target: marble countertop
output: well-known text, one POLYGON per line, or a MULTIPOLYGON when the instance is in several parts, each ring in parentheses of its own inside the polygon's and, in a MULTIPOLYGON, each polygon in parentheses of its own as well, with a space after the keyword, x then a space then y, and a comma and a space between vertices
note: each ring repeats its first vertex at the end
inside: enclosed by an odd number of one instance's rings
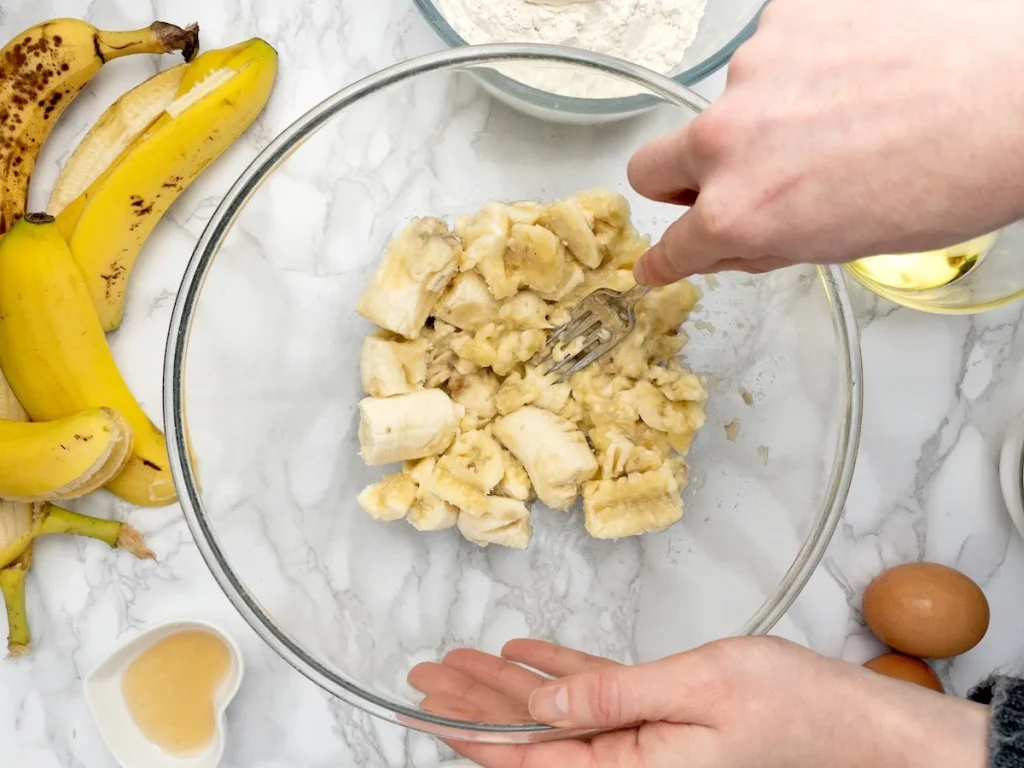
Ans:
MULTIPOLYGON (((803 634, 795 638, 824 653, 862 662, 880 648, 862 625, 857 607, 859 591, 884 566, 921 558, 955 565, 983 585, 993 610, 992 628, 980 647, 939 669, 953 691, 962 694, 988 671, 1021 661, 1024 616, 1019 609, 1020 584, 1024 584, 1024 544, 1011 526, 998 489, 997 457, 1007 424, 1024 410, 1022 303, 975 317, 937 317, 895 308, 851 287, 859 307, 865 371, 865 416, 859 461, 845 516, 823 562, 789 613, 803 634)), ((178 507, 138 512, 101 494, 77 506, 81 512, 125 518, 143 532, 159 560, 141 563, 86 542, 52 539, 39 544, 28 592, 34 650, 27 660, 0 662, 0 739, 6 764, 50 768, 114 766, 87 711, 81 689, 82 676, 115 647, 159 620, 185 615, 217 621, 239 640, 247 659, 247 681, 229 712, 230 737, 224 767, 341 766, 430 768, 448 755, 433 739, 378 721, 336 700, 291 669, 249 629, 223 596, 201 559, 178 507)), ((442 47, 408 0, 264 2, 253 0, 157 0, 143 4, 122 0, 7 0, 0 9, 0 40, 48 17, 84 15, 102 28, 132 28, 158 17, 176 23, 200 20, 206 49, 258 35, 272 42, 281 54, 282 67, 272 103, 257 125, 185 194, 161 224, 150 248, 160 253, 139 263, 123 329, 111 341, 127 381, 151 414, 159 411, 163 346, 175 292, 195 240, 233 179, 268 141, 306 109, 349 82, 389 64, 442 47)), ((130 67, 116 61, 76 103, 59 125, 40 162, 32 194, 37 205, 44 201, 62 160, 108 102, 158 67, 153 60, 130 67)), ((697 89, 712 99, 725 83, 721 73, 697 89)))

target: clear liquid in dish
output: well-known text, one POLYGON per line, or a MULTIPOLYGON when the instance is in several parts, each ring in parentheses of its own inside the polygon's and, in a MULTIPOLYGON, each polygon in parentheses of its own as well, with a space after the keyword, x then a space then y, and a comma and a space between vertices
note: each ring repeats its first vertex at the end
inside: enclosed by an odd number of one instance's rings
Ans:
POLYGON ((215 700, 221 686, 227 677, 232 663, 230 650, 223 640, 210 632, 199 630, 184 630, 165 637, 142 652, 129 664, 122 678, 122 691, 127 708, 134 722, 146 739, 170 754, 187 755, 199 752, 213 740, 216 730, 215 700))
POLYGON ((921 253, 880 255, 859 259, 848 266, 860 276, 885 287, 902 291, 918 291, 934 289, 950 284, 960 279, 976 268, 991 250, 997 238, 997 233, 991 233, 945 248, 921 253))

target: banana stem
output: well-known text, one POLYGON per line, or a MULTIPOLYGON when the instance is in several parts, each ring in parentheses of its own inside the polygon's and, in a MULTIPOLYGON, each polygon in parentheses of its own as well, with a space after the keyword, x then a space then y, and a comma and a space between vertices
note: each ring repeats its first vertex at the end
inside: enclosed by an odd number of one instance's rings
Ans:
POLYGON ((126 524, 121 524, 117 536, 115 546, 128 552, 139 559, 155 559, 155 555, 145 544, 140 532, 126 524))
POLYGON ((0 568, 8 567, 17 561, 17 557, 29 548, 36 538, 43 535, 62 534, 81 536, 101 541, 113 548, 122 549, 140 559, 155 559, 154 553, 146 547, 141 534, 134 528, 124 523, 85 516, 47 503, 36 517, 31 527, 16 538, 0 544, 0 568))
POLYGON ((84 536, 105 542, 109 547, 115 547, 120 523, 113 521, 89 517, 52 505, 46 505, 42 514, 42 523, 36 535, 65 534, 84 536))
POLYGON ((139 532, 127 524, 85 516, 57 506, 47 504, 43 511, 43 520, 37 535, 64 534, 82 536, 102 541, 112 548, 121 548, 141 559, 153 559, 154 555, 145 545, 139 532))
POLYGON ((131 31, 97 31, 95 38, 96 50, 104 61, 130 55, 151 53, 157 54, 181 51, 186 62, 191 61, 199 50, 199 28, 197 24, 191 24, 184 28, 164 22, 156 21, 149 27, 131 31))
POLYGON ((0 569, 0 590, 5 604, 8 623, 8 658, 16 658, 28 654, 30 646, 30 631, 27 616, 25 600, 25 580, 32 561, 32 549, 31 544, 15 561, 5 568, 0 569))

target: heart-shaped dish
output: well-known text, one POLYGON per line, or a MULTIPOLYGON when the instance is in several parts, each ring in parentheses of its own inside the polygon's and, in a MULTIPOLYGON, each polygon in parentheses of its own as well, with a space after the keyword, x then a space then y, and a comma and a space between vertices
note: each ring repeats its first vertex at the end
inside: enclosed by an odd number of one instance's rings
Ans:
POLYGON ((243 659, 237 644, 219 628, 200 620, 179 620, 153 627, 122 646, 94 668, 84 679, 84 692, 87 704, 103 739, 122 768, 214 768, 221 762, 226 738, 225 711, 238 691, 243 675, 243 659), (127 668, 139 655, 156 643, 177 633, 190 630, 206 631, 224 642, 231 658, 229 670, 213 695, 215 722, 214 736, 205 748, 195 754, 177 755, 166 752, 146 738, 133 719, 122 691, 122 679, 127 668))

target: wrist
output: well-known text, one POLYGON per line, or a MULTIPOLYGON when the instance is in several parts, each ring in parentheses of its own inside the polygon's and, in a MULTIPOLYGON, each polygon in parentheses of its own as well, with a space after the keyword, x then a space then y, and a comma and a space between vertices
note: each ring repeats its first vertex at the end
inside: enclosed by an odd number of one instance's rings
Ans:
MULTIPOLYGON (((906 766, 916 768, 987 768, 989 760, 988 740, 989 726, 989 708, 984 705, 926 691, 915 689, 911 691, 899 691, 900 695, 889 700, 891 706, 883 708, 877 721, 880 729, 888 736, 879 741, 893 746, 890 755, 878 755, 877 766, 906 766)), ((905 687, 906 683, 892 683, 896 686, 905 687)))
POLYGON ((851 737, 831 746, 830 755, 821 762, 832 766, 839 755, 847 757, 841 764, 847 768, 988 768, 989 706, 934 692, 913 684, 887 678, 862 668, 847 665, 831 687, 841 708, 833 711, 831 719, 841 722, 851 737))

